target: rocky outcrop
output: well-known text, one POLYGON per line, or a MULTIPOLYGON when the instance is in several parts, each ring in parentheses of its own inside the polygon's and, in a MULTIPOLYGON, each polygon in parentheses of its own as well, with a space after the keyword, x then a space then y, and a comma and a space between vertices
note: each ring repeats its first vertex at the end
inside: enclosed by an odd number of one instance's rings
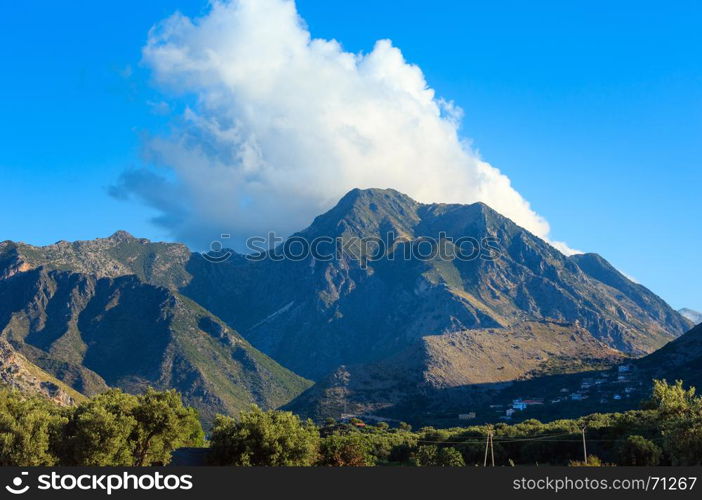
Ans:
POLYGON ((0 379, 5 385, 28 394, 39 395, 61 406, 72 406, 86 398, 78 393, 34 365, 22 355, 15 351, 7 341, 0 339, 0 379))

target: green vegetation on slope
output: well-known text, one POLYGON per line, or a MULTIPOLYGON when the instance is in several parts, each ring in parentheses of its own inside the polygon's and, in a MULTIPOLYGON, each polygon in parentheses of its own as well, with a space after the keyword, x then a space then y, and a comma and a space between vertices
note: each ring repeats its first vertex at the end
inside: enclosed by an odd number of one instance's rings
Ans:
MULTIPOLYGON (((642 409, 622 413, 594 414, 574 420, 560 420, 544 423, 531 419, 514 425, 502 424, 443 429, 425 427, 413 432, 406 423, 392 428, 384 421, 371 426, 355 418, 339 424, 330 418, 319 430, 320 438, 317 465, 405 465, 440 466, 483 465, 487 435, 493 434, 495 465, 583 465, 582 430, 584 426, 589 454, 586 464, 655 465, 702 465, 702 397, 696 396, 694 389, 685 389, 680 381, 670 386, 664 381, 655 381, 651 398, 642 409)), ((239 423, 230 419, 218 420, 212 438, 212 447, 218 451, 212 455, 214 462, 224 465, 280 465, 280 457, 268 450, 285 451, 280 436, 294 428, 297 433, 311 425, 288 413, 255 411, 243 414, 239 423), (245 450, 246 456, 255 456, 256 460, 245 463, 238 459, 239 450, 245 450)), ((317 435, 311 431, 304 440, 305 449, 317 442, 317 435)), ((305 453, 305 460, 292 460, 291 465, 309 465, 309 455, 305 453)))

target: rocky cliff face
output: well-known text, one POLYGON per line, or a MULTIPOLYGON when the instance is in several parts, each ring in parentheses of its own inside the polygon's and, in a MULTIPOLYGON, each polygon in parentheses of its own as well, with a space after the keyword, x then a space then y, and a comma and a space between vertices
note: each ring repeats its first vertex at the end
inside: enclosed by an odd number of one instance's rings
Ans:
POLYGON ((72 406, 82 401, 85 397, 56 379, 49 374, 39 368, 13 349, 11 345, 4 340, 0 339, 0 380, 5 385, 19 390, 26 393, 36 394, 45 397, 60 406, 72 406))

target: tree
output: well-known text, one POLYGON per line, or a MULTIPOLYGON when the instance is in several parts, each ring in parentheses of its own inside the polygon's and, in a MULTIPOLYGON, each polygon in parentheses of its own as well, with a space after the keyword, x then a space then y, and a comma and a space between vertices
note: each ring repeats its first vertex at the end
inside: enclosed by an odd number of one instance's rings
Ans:
POLYGON ((401 422, 398 424, 398 428, 400 431, 407 432, 411 432, 412 428, 413 427, 409 424, 405 422, 401 422))
POLYGON ((375 465, 376 459, 372 453, 372 445, 359 433, 351 433, 349 434, 333 434, 323 439, 320 446, 320 456, 318 464, 324 466, 370 466, 375 465))
POLYGON ((619 444, 617 451, 618 458, 621 465, 641 466, 654 466, 659 464, 662 452, 661 448, 654 443, 639 435, 630 435, 619 444))
POLYGON ((419 446, 413 458, 414 464, 418 466, 430 466, 451 467, 464 466, 465 464, 463 457, 457 449, 450 447, 439 448, 435 445, 424 445, 419 446))
POLYGON ((134 442, 130 439, 137 423, 132 413, 138 403, 136 397, 117 390, 110 390, 78 406, 73 412, 64 430, 64 444, 62 448, 62 463, 69 465, 100 466, 132 466, 134 461, 134 442))
POLYGON ((303 421, 291 412, 264 411, 254 405, 250 411, 241 413, 238 421, 232 418, 220 415, 216 417, 211 439, 211 461, 218 465, 255 466, 308 466, 313 464, 317 458, 319 446, 319 431, 310 420, 303 421))
POLYGON ((169 463, 172 450, 185 446, 202 446, 204 442, 204 434, 195 409, 183 405, 180 395, 174 390, 159 392, 149 388, 146 393, 138 396, 138 404, 134 409, 132 414, 137 422, 131 437, 135 444, 134 457, 134 465, 138 466, 169 463))
POLYGON ((375 427, 380 431, 383 432, 388 430, 389 429, 389 425, 388 423, 384 421, 381 421, 377 423, 375 427))
POLYGON ((652 396, 648 406, 657 410, 662 418, 668 418, 683 417, 689 414, 692 409, 699 405, 699 399, 695 395, 695 387, 685 389, 681 380, 677 380, 674 385, 669 385, 665 379, 661 380, 654 380, 652 396))
POLYGON ((60 441, 60 431, 66 420, 58 407, 39 397, 22 395, 18 390, 0 389, 0 466, 48 466, 55 465, 58 461, 58 457, 55 451, 56 443, 60 441))
POLYGON ((169 463, 172 450, 182 446, 201 446, 204 442, 204 434, 194 409, 184 407, 178 393, 173 390, 160 392, 148 388, 146 393, 136 396, 127 394, 118 389, 112 389, 78 406, 70 417, 64 432, 63 460, 66 464, 93 466, 143 466, 169 463))
POLYGON ((438 460, 438 465, 444 467, 460 467, 465 466, 465 462, 462 455, 456 448, 449 447, 439 449, 438 460))
POLYGON ((664 380, 654 380, 653 396, 649 405, 657 409, 664 438, 663 446, 673 465, 702 465, 702 398, 696 396, 694 388, 684 389, 682 381, 676 381, 675 385, 670 385, 664 380))
POLYGON ((436 466, 438 461, 438 447, 435 445, 423 445, 418 447, 415 453, 412 458, 414 465, 419 466, 436 466))

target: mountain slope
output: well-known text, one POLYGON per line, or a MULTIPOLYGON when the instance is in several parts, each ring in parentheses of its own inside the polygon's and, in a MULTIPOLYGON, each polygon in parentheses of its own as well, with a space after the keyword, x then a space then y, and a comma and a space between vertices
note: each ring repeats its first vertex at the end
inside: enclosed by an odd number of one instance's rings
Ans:
POLYGON ((626 360, 609 370, 584 371, 569 375, 540 377, 515 383, 509 388, 494 396, 489 402, 508 404, 514 398, 525 394, 545 399, 545 405, 526 412, 520 418, 560 418, 575 417, 600 410, 604 404, 608 411, 624 411, 640 407, 641 402, 650 399, 653 379, 665 379, 670 383, 680 379, 688 386, 702 388, 702 324, 698 326, 651 354, 635 360, 626 360), (579 393, 583 398, 576 401, 564 396, 562 388, 567 388, 567 393, 579 393))
POLYGON ((702 323, 702 313, 688 308, 684 308, 677 311, 682 315, 696 325, 702 323))
POLYGON ((698 325, 679 338, 668 344, 659 350, 637 361, 636 366, 645 373, 647 377, 660 379, 664 378, 670 381, 677 380, 684 380, 687 385, 702 387, 702 325, 698 325))
POLYGON ((461 399, 466 406, 477 396, 481 387, 498 388, 502 383, 532 378, 551 373, 568 373, 609 366, 625 359, 621 353, 608 347, 582 328, 570 325, 545 322, 525 322, 509 328, 476 329, 424 337, 401 352, 378 363, 341 367, 289 404, 287 408, 318 420, 328 417, 338 418, 346 414, 364 415, 382 411, 384 415, 400 419, 426 411, 428 407, 445 405, 447 394, 452 405, 461 399), (407 409, 414 405, 422 408, 407 409))
POLYGON ((13 349, 7 341, 0 339, 0 383, 27 393, 37 394, 48 399, 61 406, 70 406, 82 402, 86 397, 39 368, 13 349))
POLYGON ((269 409, 284 404, 309 386, 308 382, 282 367, 258 351, 220 320, 190 300, 161 287, 146 284, 133 275, 102 279, 91 275, 63 271, 49 271, 40 267, 15 273, 0 281, 0 335, 33 363, 85 394, 91 395, 113 386, 132 392, 139 392, 150 386, 160 389, 175 388, 181 392, 186 403, 198 408, 206 421, 211 420, 216 412, 234 413, 254 403, 269 409))

